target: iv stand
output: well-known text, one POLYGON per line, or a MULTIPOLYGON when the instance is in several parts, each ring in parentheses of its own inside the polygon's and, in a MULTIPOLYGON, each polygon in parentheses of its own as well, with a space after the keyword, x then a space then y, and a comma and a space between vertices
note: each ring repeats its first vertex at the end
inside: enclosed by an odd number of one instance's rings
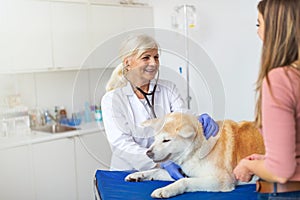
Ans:
POLYGON ((183 9, 184 19, 184 28, 185 42, 185 46, 186 64, 186 71, 187 91, 187 106, 189 110, 191 106, 190 105, 191 99, 190 92, 189 81, 190 83, 189 70, 189 50, 188 33, 188 29, 189 25, 188 20, 188 8, 192 9, 192 10, 194 13, 196 9, 195 8, 193 5, 188 5, 184 4, 186 5, 179 6, 175 8, 175 10, 178 14, 180 10, 183 9))

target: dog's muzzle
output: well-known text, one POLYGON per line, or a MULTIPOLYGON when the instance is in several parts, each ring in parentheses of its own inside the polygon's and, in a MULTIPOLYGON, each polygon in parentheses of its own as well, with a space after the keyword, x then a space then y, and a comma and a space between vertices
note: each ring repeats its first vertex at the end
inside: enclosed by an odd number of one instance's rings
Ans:
POLYGON ((147 156, 152 159, 154 158, 154 153, 150 150, 149 149, 146 153, 147 156))

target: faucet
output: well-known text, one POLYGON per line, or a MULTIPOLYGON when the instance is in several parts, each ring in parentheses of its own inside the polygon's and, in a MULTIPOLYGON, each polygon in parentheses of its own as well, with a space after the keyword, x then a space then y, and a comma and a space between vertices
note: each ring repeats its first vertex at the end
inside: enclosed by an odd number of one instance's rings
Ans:
POLYGON ((57 114, 55 118, 53 115, 52 116, 48 110, 44 112, 46 123, 46 125, 49 120, 49 118, 54 121, 55 124, 61 124, 59 122, 59 118, 57 114))

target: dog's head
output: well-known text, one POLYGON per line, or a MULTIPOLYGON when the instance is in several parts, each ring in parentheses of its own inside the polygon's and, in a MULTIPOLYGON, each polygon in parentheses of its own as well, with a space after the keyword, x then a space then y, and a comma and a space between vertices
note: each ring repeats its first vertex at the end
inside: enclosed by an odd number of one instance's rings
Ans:
POLYGON ((143 123, 144 126, 151 126, 155 131, 155 141, 147 151, 147 155, 155 162, 163 162, 167 160, 177 161, 181 159, 186 155, 187 155, 193 151, 192 146, 199 142, 199 140, 203 140, 204 138, 202 130, 202 125, 198 121, 196 117, 188 114, 180 113, 169 113, 165 117, 158 119, 149 120, 143 123))

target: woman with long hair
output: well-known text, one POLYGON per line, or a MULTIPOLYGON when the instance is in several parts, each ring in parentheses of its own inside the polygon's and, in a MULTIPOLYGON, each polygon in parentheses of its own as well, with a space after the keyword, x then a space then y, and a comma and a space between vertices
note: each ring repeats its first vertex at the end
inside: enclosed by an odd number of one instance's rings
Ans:
POLYGON ((256 85, 258 97, 256 107, 256 124, 261 130, 263 136, 266 149, 265 155, 251 155, 240 161, 240 162, 234 170, 235 175, 238 180, 246 182, 250 181, 253 175, 257 175, 260 179, 257 183, 258 199, 300 199, 300 54, 300 41, 299 37, 300 31, 300 0, 261 0, 258 5, 258 34, 263 42, 260 70, 256 85))

